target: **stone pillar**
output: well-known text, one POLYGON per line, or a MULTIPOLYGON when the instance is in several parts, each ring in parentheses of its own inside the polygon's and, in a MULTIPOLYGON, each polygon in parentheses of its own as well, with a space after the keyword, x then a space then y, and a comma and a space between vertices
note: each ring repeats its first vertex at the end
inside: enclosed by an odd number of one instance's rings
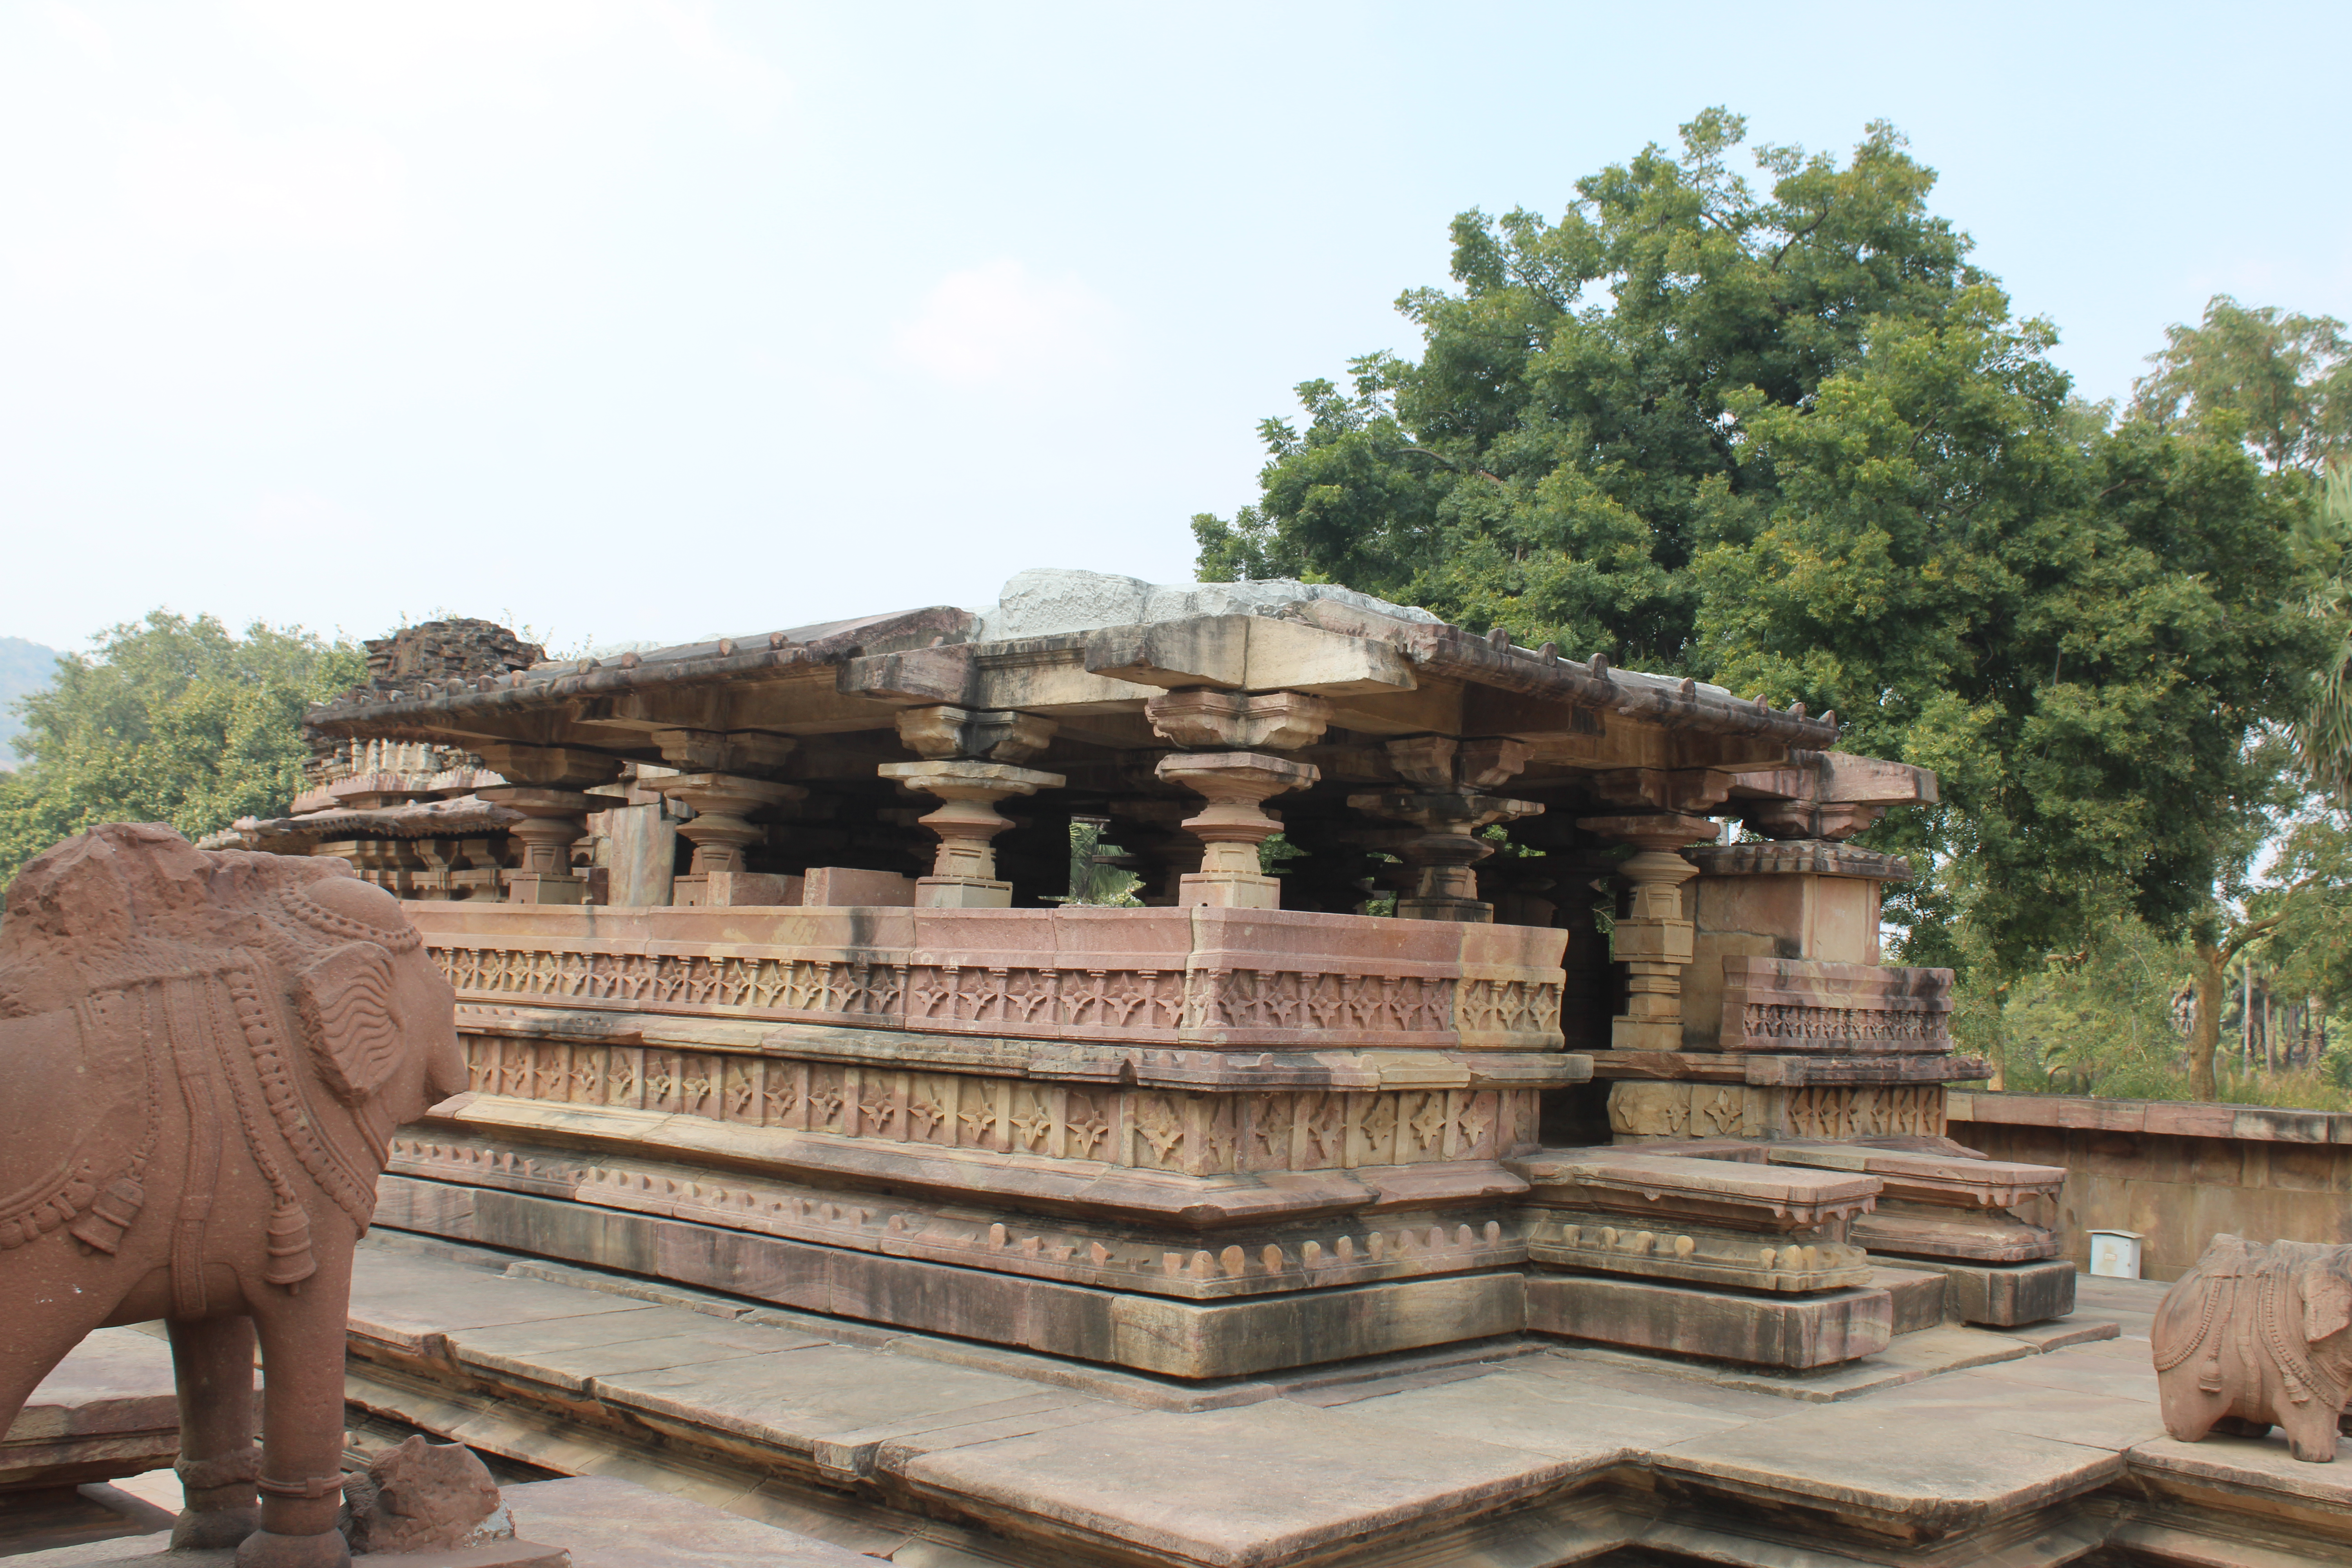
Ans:
POLYGON ((673 879, 671 902, 682 906, 772 906, 790 901, 785 878, 751 870, 744 851, 765 841, 766 828, 750 819, 756 815, 804 799, 805 789, 759 775, 780 772, 797 745, 795 738, 761 731, 726 731, 680 729, 654 731, 652 737, 668 765, 681 772, 641 779, 643 788, 692 810, 692 819, 677 824, 676 832, 692 846, 689 868, 673 879))
POLYGON ((1693 922, 1685 917, 1680 888, 1699 873, 1677 850, 1719 837, 1719 826, 1709 819, 1664 814, 1579 819, 1578 826, 1605 837, 1635 845, 1639 851, 1618 868, 1633 885, 1631 911, 1614 921, 1612 956, 1628 969, 1628 1011, 1613 1021, 1611 1044, 1616 1049, 1677 1052, 1683 1048, 1681 974, 1693 957, 1693 922))
POLYGON ((940 839, 930 876, 917 879, 917 905, 936 908, 1010 908, 1013 885, 997 879, 992 839, 1013 824, 993 808, 998 800, 1063 786, 1063 776, 988 761, 944 759, 880 764, 878 773, 908 788, 943 800, 943 806, 919 819, 940 839))
POLYGON ((643 781, 647 789, 692 809, 693 818, 677 824, 676 832, 693 846, 688 869, 673 879, 672 903, 684 906, 772 905, 784 902, 785 878, 749 871, 743 851, 765 840, 766 828, 749 820, 755 814, 803 799, 807 792, 799 786, 719 773, 677 773, 643 781))
POLYGON ((1312 785, 1320 776, 1316 767, 1261 752, 1174 752, 1160 759, 1158 776, 1204 796, 1211 804, 1181 825, 1204 845, 1201 871, 1179 879, 1180 904, 1271 910, 1280 908, 1280 880, 1262 872, 1258 847, 1282 826, 1260 804, 1271 795, 1312 785))
POLYGON ((955 908, 1009 908, 1013 884, 999 879, 992 840, 1015 824, 994 809, 997 801, 1064 786, 1062 775, 1017 766, 1045 752, 1056 731, 1055 721, 1014 710, 973 710, 950 704, 905 709, 896 718, 899 740, 924 761, 880 765, 877 772, 914 791, 937 796, 944 805, 918 820, 940 838, 930 876, 916 879, 918 907, 955 908))
POLYGON ((521 904, 579 904, 586 901, 587 879, 573 872, 571 847, 587 834, 587 816, 613 805, 613 797, 584 793, 588 787, 618 776, 622 760, 579 748, 534 746, 515 742, 490 742, 480 748, 486 763, 509 782, 477 790, 479 798, 520 813, 524 819, 509 830, 519 850, 519 864, 506 873, 506 901, 521 904))
POLYGON ((1349 797, 1352 809, 1409 824, 1415 831, 1387 843, 1412 875, 1412 888, 1396 904, 1399 918, 1440 920, 1466 923, 1492 923, 1494 906, 1478 899, 1475 867, 1494 850, 1475 836, 1483 826, 1540 814, 1542 805, 1488 793, 1524 768, 1531 750, 1519 741, 1489 740, 1463 743, 1449 737, 1430 735, 1392 740, 1386 747, 1391 763, 1415 788, 1361 793, 1349 797))
POLYGON ((1207 798, 1209 806, 1181 825, 1204 847, 1199 870, 1179 876, 1177 903, 1256 909, 1280 909, 1280 881, 1262 872, 1258 847, 1281 830, 1281 823, 1261 805, 1272 795, 1308 787, 1321 777, 1316 767, 1268 752, 1297 751, 1318 742, 1329 722, 1329 704, 1322 698, 1294 691, 1247 693, 1197 686, 1168 691, 1146 700, 1145 716, 1158 735, 1187 750, 1160 758, 1156 776, 1207 798))
POLYGON ((1493 847, 1476 837, 1477 830, 1491 824, 1540 813, 1541 805, 1472 789, 1368 792, 1351 795, 1348 804, 1354 809, 1411 825, 1416 831, 1388 843, 1412 876, 1412 891, 1397 900, 1398 918, 1449 921, 1466 923, 1492 923, 1495 909, 1477 897, 1476 864, 1493 853, 1493 847))

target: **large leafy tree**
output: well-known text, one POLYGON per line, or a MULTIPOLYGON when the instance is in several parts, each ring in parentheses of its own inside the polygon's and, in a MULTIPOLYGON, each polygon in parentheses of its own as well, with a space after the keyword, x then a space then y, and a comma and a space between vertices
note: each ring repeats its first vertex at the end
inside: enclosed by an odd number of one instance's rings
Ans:
POLYGON ((298 791, 306 755, 299 725, 307 705, 365 679, 364 655, 348 643, 329 644, 300 629, 254 625, 241 639, 211 616, 189 618, 159 611, 104 633, 94 653, 65 655, 49 687, 20 700, 26 732, 14 742, 26 765, 0 780, 0 884, 47 845, 99 823, 118 820, 165 821, 193 837, 225 826, 242 815, 282 812, 298 791))
POLYGON ((2134 384, 2133 416, 2164 428, 2178 427, 2245 442, 2269 468, 2315 474, 2330 459, 2352 454, 2352 347, 2338 319, 2242 306, 2229 295, 2211 298, 2200 325, 2167 328, 2167 346, 2148 359, 2154 369, 2134 384))
POLYGON ((1270 453, 1260 501, 1232 521, 1196 517, 1203 572, 1224 576, 1304 573, 1444 608, 1466 623, 1504 622, 1523 634, 1653 668, 1685 664, 1699 598, 1686 568, 1706 542, 1752 525, 1752 508, 1777 489, 1773 463, 1741 437, 1740 419, 1756 405, 1803 406, 1830 375, 1862 354, 1874 321, 1940 318, 1979 275, 1964 263, 1968 242, 1924 207, 1933 174, 1909 158, 1891 127, 1874 124, 1847 167, 1792 147, 1763 147, 1756 156, 1771 186, 1761 194, 1730 166, 1745 121, 1715 109, 1685 127, 1680 160, 1657 148, 1577 183, 1580 198, 1556 223, 1522 209, 1496 219, 1474 210, 1453 222, 1454 290, 1412 289, 1398 302, 1425 340, 1418 363, 1379 353, 1355 362, 1351 394, 1321 380, 1301 385, 1306 428, 1272 419, 1260 427, 1270 453))
POLYGON ((1935 177, 1876 124, 1846 162, 1769 145, 1753 155, 1767 189, 1731 172, 1744 123, 1714 110, 1685 127, 1680 157, 1656 148, 1584 180, 1561 219, 1465 213, 1454 223, 1455 289, 1409 291, 1399 303, 1423 335, 1419 360, 1376 353, 1354 363, 1352 388, 1304 384, 1305 425, 1269 420, 1260 499, 1232 520, 1195 519, 1204 577, 1297 573, 1422 603, 1476 629, 1499 623, 1520 637, 1840 712, 1855 748, 1918 762, 1946 775, 1946 805, 1883 826, 1877 842, 1919 852, 1937 869, 1910 902, 1916 957, 1957 957, 1962 915, 1974 950, 2011 972, 2054 944, 2074 945, 2105 899, 2120 896, 2161 929, 2182 930, 2261 808, 2249 737, 2290 715, 2317 651, 2313 622, 2295 608, 2294 493, 2238 446, 2082 405, 2048 356, 2053 328, 2014 317, 1999 285, 1966 261, 1969 242, 1926 205, 1935 177))

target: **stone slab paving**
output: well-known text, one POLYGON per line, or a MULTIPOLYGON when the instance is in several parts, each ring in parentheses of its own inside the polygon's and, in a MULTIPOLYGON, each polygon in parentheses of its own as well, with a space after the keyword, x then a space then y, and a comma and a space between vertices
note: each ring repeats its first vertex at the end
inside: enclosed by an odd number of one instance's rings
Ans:
POLYGON ((607 1479, 573 1478, 505 1488, 504 1497, 529 1535, 568 1548, 574 1568, 876 1568, 877 1559, 736 1515, 714 1507, 607 1479))
MULTIPOLYGON (((2116 1517, 2115 1498, 2157 1492, 2203 1507, 2235 1499, 2304 1532, 2352 1540, 2352 1451, 2330 1467, 2296 1464, 2277 1441, 2221 1438, 2189 1447, 2163 1437, 2146 1342, 2080 1320, 2021 1336, 1949 1325, 1905 1336, 1871 1362, 1802 1378, 1570 1347, 1451 1366, 1374 1364, 1282 1387, 1256 1383, 1250 1402, 1209 1409, 1139 1408, 1128 1373, 1086 1389, 914 1354, 904 1338, 878 1345, 833 1343, 806 1319, 789 1326, 558 1284, 421 1254, 366 1251, 353 1288, 354 1348, 411 1358, 397 1381, 436 1361, 448 1371, 439 1429, 492 1447, 541 1400, 541 1437, 516 1436, 510 1451, 560 1468, 562 1409, 599 1408, 606 1420, 752 1467, 735 1481, 679 1482, 700 1503, 781 1521, 831 1497, 898 1513, 820 1532, 908 1563, 1161 1563, 1234 1568, 1291 1563, 1556 1563, 1626 1543, 1764 1564, 1788 1549, 1710 1530, 1706 1518, 1833 1518, 1905 1545, 1883 1560, 1808 1545, 1809 1561, 1967 1562, 1971 1533, 2015 1526, 1997 1561, 2024 1564, 2066 1561, 2116 1517), (910 1532, 924 1514, 995 1533, 951 1549, 910 1532), (1454 1555, 1423 1556, 1433 1540, 1460 1538, 1454 1555), (1650 1496, 1697 1500, 1691 1510, 1638 1500, 1650 1496), (765 1468, 778 1490, 739 1479, 765 1468), (2107 1503, 2068 1506, 2102 1488, 2107 1503)), ((650 1461, 630 1478, 667 1486, 650 1461)))
MULTIPOLYGON (((502 1490, 522 1537, 569 1552, 570 1568, 874 1568, 878 1559, 745 1518, 700 1502, 608 1479, 575 1478, 509 1486, 502 1490)), ((168 1552, 169 1531, 145 1536, 17 1555, 7 1559, 13 1568, 231 1568, 235 1552, 168 1552)), ((453 1568, 462 1553, 424 1553, 381 1560, 413 1568, 453 1568)), ((526 1561, 511 1551, 494 1546, 478 1553, 487 1560, 526 1561)))

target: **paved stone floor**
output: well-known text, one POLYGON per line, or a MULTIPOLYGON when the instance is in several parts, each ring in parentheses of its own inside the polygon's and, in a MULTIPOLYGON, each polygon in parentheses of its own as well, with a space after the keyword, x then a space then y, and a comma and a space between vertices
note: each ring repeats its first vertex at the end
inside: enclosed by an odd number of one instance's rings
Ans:
POLYGON ((2129 1561, 2212 1564, 2352 1562, 2352 1444, 2335 1465, 2297 1464, 2276 1439, 2177 1444, 2162 1435, 2146 1334, 2163 1286, 2084 1279, 2074 1318, 2009 1333, 1948 1326, 1899 1337, 1885 1353, 1819 1374, 1793 1376, 1521 1340, 1206 1387, 788 1312, 658 1285, 382 1233, 362 1252, 352 1299, 350 1394, 357 1420, 462 1440, 505 1459, 584 1479, 513 1488, 527 1535, 574 1546, 580 1568, 656 1562, 828 1564, 883 1558, 907 1568, 1146 1564, 1549 1568, 1552 1564, 1713 1562, 1770 1567, 2129 1561), (684 1554, 650 1557, 654 1538, 589 1528, 605 1482, 633 1482, 695 1511, 669 1531, 684 1554))
POLYGON ((1522 1342, 1202 1389, 793 1314, 565 1269, 391 1238, 363 1255, 352 1308, 354 1404, 565 1473, 621 1475, 901 1563, 1450 1563, 1538 1568, 1638 1550, 1675 1560, 1764 1563, 2061 1563, 2123 1542, 2153 1560, 2261 1563, 2272 1537, 2291 1561, 2329 1561, 2330 1542, 2352 1542, 2352 1453, 2330 1466, 2297 1464, 2276 1439, 2176 1444, 2163 1435, 2145 1333, 2162 1286, 2086 1279, 2074 1318, 2011 1333, 1949 1326, 1900 1337, 1885 1354, 1816 1376, 1789 1376, 1522 1342), (2244 1541, 2234 1557, 2190 1541, 2217 1507, 2244 1541))

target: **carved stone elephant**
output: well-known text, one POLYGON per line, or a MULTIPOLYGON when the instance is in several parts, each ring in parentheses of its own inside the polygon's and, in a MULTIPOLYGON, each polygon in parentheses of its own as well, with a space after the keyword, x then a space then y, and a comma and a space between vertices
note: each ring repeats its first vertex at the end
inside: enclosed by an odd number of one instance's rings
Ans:
POLYGON ((2338 1418, 2352 1393, 2352 1247, 2284 1241, 2264 1245, 2218 1234, 2194 1267, 2170 1288, 2158 1309, 2151 1336, 2163 1419, 2174 1438, 2195 1442, 2215 1429, 2234 1435, 2263 1436, 2273 1424, 2282 1428, 2297 1460, 2328 1463, 2337 1451, 2338 1418))
POLYGON ((113 824, 58 844, 26 866, 8 889, 0 933, 0 1431, 44 1376, 85 1334, 99 1327, 167 1319, 178 1380, 185 1508, 173 1532, 177 1546, 237 1546, 240 1568, 341 1568, 349 1555, 336 1522, 343 1418, 344 1337, 353 1246, 368 1226, 391 1131, 467 1083, 454 1027, 454 996, 393 897, 353 878, 342 861, 197 850, 167 826, 113 824), (252 1442, 252 1363, 257 1334, 266 1373, 262 1447, 252 1442))

